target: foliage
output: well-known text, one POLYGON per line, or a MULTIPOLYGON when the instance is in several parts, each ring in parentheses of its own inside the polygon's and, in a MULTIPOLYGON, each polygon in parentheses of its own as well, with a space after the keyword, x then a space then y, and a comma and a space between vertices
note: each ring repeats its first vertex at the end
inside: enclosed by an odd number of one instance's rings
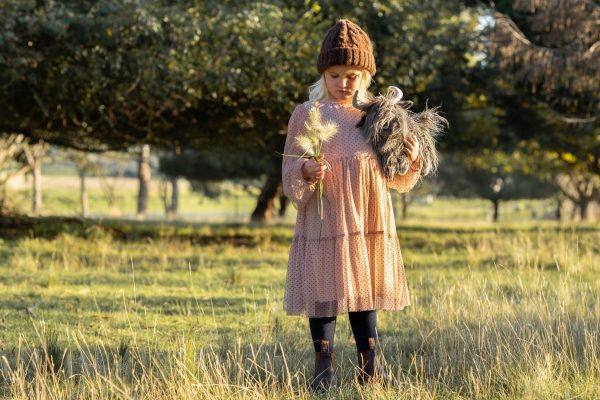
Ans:
POLYGON ((600 6, 592 0, 546 0, 542 1, 524 0, 511 1, 510 7, 499 4, 494 15, 495 25, 491 33, 490 41, 492 58, 501 72, 508 74, 522 85, 522 89, 533 94, 536 98, 549 104, 552 108, 573 120, 579 117, 592 123, 600 108, 600 103, 597 97, 597 78, 599 73, 600 53, 597 48, 600 37, 597 21, 600 16, 600 6))
MULTIPOLYGON (((193 143, 197 146, 233 143, 242 139, 247 147, 272 148, 282 144, 281 133, 294 105, 304 100, 306 88, 316 79, 314 64, 322 35, 331 22, 331 15, 340 15, 353 9, 336 3, 319 5, 294 2, 224 2, 194 1, 179 3, 158 0, 117 3, 106 0, 92 0, 85 2, 4 2, 2 17, 5 21, 0 50, 2 91, 0 95, 9 106, 0 117, 0 130, 44 138, 49 142, 93 149, 128 146, 140 142, 170 145, 177 143, 193 143)), ((350 16, 365 26, 375 42, 379 68, 376 83, 399 83, 420 107, 425 97, 454 104, 447 97, 449 85, 465 85, 466 81, 460 77, 466 62, 466 52, 472 49, 474 16, 455 5, 433 0, 425 3, 388 1, 375 6, 359 3, 350 16)))
POLYGON ((3 2, 1 17, 4 28, 0 42, 0 79, 2 83, 0 97, 6 106, 0 115, 0 130, 7 132, 18 132, 53 143, 79 148, 96 150, 108 148, 123 147, 146 140, 161 140, 155 133, 164 127, 164 115, 183 108, 180 84, 182 78, 177 71, 168 69, 181 44, 172 28, 184 22, 178 9, 159 1, 135 1, 122 3, 105 0, 92 0, 87 2, 73 1, 57 2, 51 1, 3 2))
POLYGON ((305 30, 291 30, 292 26, 302 22, 302 14, 267 4, 220 5, 204 2, 174 3, 160 0, 119 3, 106 0, 84 2, 10 2, 3 4, 3 27, 0 54, 2 91, 0 95, 8 106, 0 116, 1 131, 18 132, 59 144, 88 149, 123 148, 136 143, 152 143, 166 146, 178 142, 198 142, 198 130, 208 141, 218 142, 219 134, 232 126, 239 131, 256 130, 265 131, 264 126, 280 126, 272 130, 272 135, 279 131, 300 87, 294 68, 281 68, 288 59, 295 60, 306 51, 312 40, 305 40, 305 30))

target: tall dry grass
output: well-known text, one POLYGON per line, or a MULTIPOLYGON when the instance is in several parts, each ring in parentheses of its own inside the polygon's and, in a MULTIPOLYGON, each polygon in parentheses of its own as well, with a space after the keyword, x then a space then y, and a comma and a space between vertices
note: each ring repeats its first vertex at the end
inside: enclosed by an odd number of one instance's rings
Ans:
MULTIPOLYGON (((467 311, 457 307, 450 313, 440 313, 433 330, 423 324, 419 330, 420 339, 413 349, 407 350, 402 340, 387 340, 382 350, 382 363, 397 379, 389 385, 375 384, 363 388, 356 383, 353 354, 349 349, 342 354, 338 371, 341 386, 323 396, 331 398, 408 398, 412 399, 441 398, 525 398, 536 399, 581 398, 593 399, 600 397, 599 322, 598 312, 591 316, 573 315, 568 310, 539 306, 527 313, 504 311, 500 317, 495 303, 483 298, 467 311)), ((148 343, 90 346, 82 332, 69 332, 62 338, 41 328, 38 343, 20 342, 12 354, 1 356, 1 377, 4 394, 16 399, 251 399, 302 399, 315 397, 307 388, 307 378, 310 373, 310 353, 283 338, 279 343, 242 344, 242 338, 221 348, 199 345, 183 337, 178 337, 175 351, 163 351, 160 342, 148 343)), ((432 304, 446 311, 443 298, 437 298, 432 304)))
MULTIPOLYGON (((109 329, 102 340, 89 340, 96 332, 71 327, 61 328, 60 322, 30 318, 35 335, 20 335, 17 341, 0 345, 0 396, 18 399, 295 399, 322 398, 351 399, 600 399, 600 251, 597 230, 588 235, 577 231, 516 231, 506 234, 495 231, 449 235, 434 246, 441 251, 433 256, 429 247, 407 258, 415 263, 407 265, 413 305, 401 313, 379 313, 380 359, 396 379, 386 384, 358 385, 356 379, 356 355, 346 321, 340 317, 336 342, 339 387, 319 396, 307 390, 313 362, 305 321, 286 316, 282 310, 280 288, 254 294, 265 302, 244 303, 234 314, 249 323, 227 334, 227 325, 200 340, 183 331, 161 333, 159 320, 152 335, 138 335, 139 324, 131 323, 127 337, 109 329), (252 326, 266 324, 258 340, 252 326)), ((217 278, 224 293, 250 281, 250 271, 241 264, 273 257, 276 263, 286 246, 273 249, 229 249, 197 260, 197 269, 215 270, 215 282, 208 290, 217 290, 217 278), (227 257, 246 252, 239 262, 227 257)), ((79 245, 84 253, 91 251, 91 244, 71 238, 58 238, 54 252, 48 252, 48 243, 25 240, 13 253, 32 257, 19 259, 19 267, 42 272, 54 259, 56 271, 85 271, 72 244, 79 245)), ((138 296, 143 290, 142 280, 154 264, 159 271, 175 271, 176 253, 196 254, 194 248, 184 243, 169 250, 169 242, 157 242, 134 250, 155 260, 136 273, 138 296)), ((135 261, 138 256, 125 256, 134 249, 102 238, 98 245, 97 259, 89 262, 100 267, 97 273, 121 271, 120 265, 135 261)), ((224 325, 224 310, 193 303, 181 315, 198 315, 224 325)), ((128 319, 144 319, 145 307, 130 307, 128 319)), ((407 239, 417 250, 419 237, 407 239)), ((189 288, 199 298, 204 297, 199 288, 189 288)))

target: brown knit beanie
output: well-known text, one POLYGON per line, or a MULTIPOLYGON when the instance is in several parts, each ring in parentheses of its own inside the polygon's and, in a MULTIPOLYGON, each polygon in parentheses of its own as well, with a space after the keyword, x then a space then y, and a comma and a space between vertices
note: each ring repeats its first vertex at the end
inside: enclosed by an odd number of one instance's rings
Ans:
POLYGON ((367 34, 357 24, 345 19, 341 19, 332 27, 327 32, 323 41, 317 63, 317 68, 319 73, 323 73, 328 67, 336 65, 344 65, 361 67, 369 71, 371 75, 375 75, 376 70, 376 66, 371 42, 367 34))

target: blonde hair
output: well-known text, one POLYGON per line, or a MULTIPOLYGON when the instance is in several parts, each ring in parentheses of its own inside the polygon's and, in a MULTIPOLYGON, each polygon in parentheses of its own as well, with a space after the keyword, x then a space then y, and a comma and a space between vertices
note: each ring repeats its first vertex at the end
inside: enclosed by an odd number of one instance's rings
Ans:
MULTIPOLYGON (((326 86, 325 77, 323 73, 319 79, 319 80, 309 87, 308 92, 310 101, 314 101, 323 100, 328 97, 328 92, 326 86)), ((372 77, 370 73, 366 70, 362 70, 361 80, 358 86, 359 96, 363 97, 366 92, 372 81, 372 77)))

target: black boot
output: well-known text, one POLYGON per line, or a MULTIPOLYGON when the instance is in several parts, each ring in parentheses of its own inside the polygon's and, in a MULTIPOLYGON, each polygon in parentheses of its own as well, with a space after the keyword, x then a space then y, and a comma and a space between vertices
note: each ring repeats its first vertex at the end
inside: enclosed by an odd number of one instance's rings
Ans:
POLYGON ((323 391, 336 386, 335 367, 335 355, 333 352, 329 352, 329 340, 321 340, 321 352, 315 352, 315 361, 314 376, 311 385, 311 389, 314 391, 323 391))
POLYGON ((359 380, 359 384, 369 383, 376 379, 384 378, 383 369, 376 356, 375 343, 375 338, 369 338, 369 350, 359 351, 358 352, 359 380))

